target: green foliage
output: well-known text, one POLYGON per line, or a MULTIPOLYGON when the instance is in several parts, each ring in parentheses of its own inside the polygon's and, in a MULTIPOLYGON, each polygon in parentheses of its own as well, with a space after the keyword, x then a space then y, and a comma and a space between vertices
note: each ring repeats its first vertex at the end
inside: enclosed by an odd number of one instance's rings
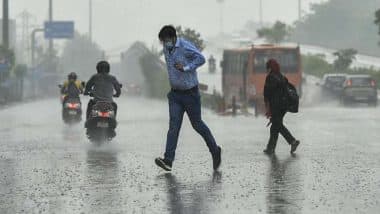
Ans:
POLYGON ((380 55, 378 46, 376 45, 378 41, 376 25, 373 24, 373 15, 379 7, 379 0, 329 0, 322 3, 311 5, 311 13, 302 20, 296 23, 295 28, 290 39, 295 42, 306 44, 323 46, 335 49, 344 49, 348 47, 352 47, 362 53, 373 55, 380 55))
POLYGON ((6 49, 4 46, 0 45, 0 58, 1 60, 6 59, 7 59, 10 65, 10 68, 13 68, 15 64, 15 56, 14 51, 10 49, 6 49))
MULTIPOLYGON (((378 26, 378 33, 380 36, 380 9, 376 11, 375 14, 375 19, 374 23, 378 26)), ((380 46, 380 41, 379 44, 380 46)))
POLYGON ((260 38, 265 38, 268 42, 273 43, 278 43, 282 42, 286 39, 290 32, 290 29, 286 24, 279 21, 277 21, 273 26, 268 28, 266 27, 260 28, 262 29, 257 30, 257 33, 260 38))
POLYGON ((332 54, 338 58, 334 61, 334 66, 335 70, 339 72, 341 71, 345 71, 349 68, 352 63, 354 59, 356 59, 355 54, 356 56, 357 52, 355 49, 343 49, 345 50, 340 50, 336 52, 335 52, 332 54))
POLYGON ((15 74, 18 78, 21 78, 25 76, 27 72, 27 65, 23 64, 19 64, 17 65, 16 66, 14 70, 15 74))
MULTIPOLYGON (((302 56, 303 68, 304 72, 307 74, 319 77, 323 77, 324 74, 333 73, 337 73, 333 64, 329 64, 325 59, 323 55, 304 55, 302 56)), ((370 75, 378 82, 380 82, 380 70, 372 68, 347 68, 344 72, 340 72, 338 73, 357 74, 366 74, 370 75)), ((377 86, 380 87, 380 85, 377 86)))
POLYGON ((89 77, 96 72, 95 67, 97 62, 103 59, 103 52, 96 43, 91 42, 87 36, 83 35, 76 34, 73 40, 68 41, 65 46, 63 52, 61 61, 62 67, 64 73, 75 72, 79 74, 79 78, 81 78, 80 76, 85 76, 89 77))
POLYGON ((182 29, 182 26, 177 26, 176 29, 178 38, 179 37, 181 37, 186 39, 192 42, 200 51, 204 50, 205 46, 204 41, 201 37, 200 33, 199 33, 192 29, 188 28, 182 29))
POLYGON ((153 53, 147 53, 140 58, 140 65, 148 87, 148 96, 154 98, 164 99, 165 98, 167 93, 170 89, 167 73, 165 71, 165 67, 163 63, 160 59, 158 55, 153 53))
POLYGON ((303 55, 302 57, 303 69, 305 73, 315 76, 320 77, 327 73, 332 73, 335 71, 334 70, 333 66, 326 61, 324 55, 303 55))

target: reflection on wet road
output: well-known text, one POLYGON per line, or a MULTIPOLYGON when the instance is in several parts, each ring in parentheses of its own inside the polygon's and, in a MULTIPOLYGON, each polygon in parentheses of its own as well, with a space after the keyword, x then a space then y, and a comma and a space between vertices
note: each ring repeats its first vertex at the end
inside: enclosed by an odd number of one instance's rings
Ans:
POLYGON ((162 175, 157 176, 157 180, 161 181, 164 180, 166 184, 166 188, 168 197, 168 209, 172 214, 195 213, 210 213, 210 208, 207 204, 210 199, 212 204, 215 195, 221 188, 221 182, 222 174, 219 172, 214 172, 211 177, 209 181, 204 182, 195 184, 191 184, 185 185, 177 180, 176 176, 170 173, 160 174, 162 175))
POLYGON ((155 166, 153 160, 163 153, 168 121, 167 103, 137 98, 119 99, 119 125, 116 138, 112 142, 99 147, 93 145, 86 139, 83 123, 72 126, 63 125, 60 116, 60 106, 57 100, 48 100, 20 105, 0 111, 0 162, 0 213, 159 213, 205 213, 209 214, 254 213, 282 213, 286 214, 307 213, 377 213, 380 208, 380 155, 379 135, 380 108, 357 107, 345 108, 335 105, 307 106, 298 114, 288 114, 284 120, 295 136, 302 141, 296 156, 290 156, 288 147, 283 138, 279 140, 275 156, 266 156, 262 152, 268 139, 269 130, 265 127, 266 119, 240 116, 234 118, 217 116, 205 109, 204 117, 223 149, 223 160, 220 172, 213 174, 211 158, 202 139, 192 128, 188 120, 184 121, 172 174, 164 173, 155 166), (30 109, 39 109, 40 115, 29 115, 30 109))
POLYGON ((287 157, 283 162, 279 160, 276 155, 271 155, 273 156, 269 156, 270 162, 270 169, 267 180, 268 182, 267 191, 267 209, 268 213, 292 213, 294 214, 301 213, 302 208, 303 192, 302 180, 300 178, 301 174, 300 170, 296 165, 300 163, 298 163, 295 155, 287 157))

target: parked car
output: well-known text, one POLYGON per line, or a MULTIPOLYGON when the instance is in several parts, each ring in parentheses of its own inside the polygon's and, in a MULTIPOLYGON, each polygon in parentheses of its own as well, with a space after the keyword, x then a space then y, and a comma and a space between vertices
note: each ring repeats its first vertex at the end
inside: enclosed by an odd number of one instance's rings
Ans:
POLYGON ((346 78, 345 82, 343 84, 343 90, 341 99, 343 104, 349 104, 355 102, 364 102, 370 104, 368 105, 377 106, 378 101, 377 86, 377 85, 376 81, 369 75, 348 75, 346 78))
POLYGON ((329 74, 325 74, 323 77, 322 82, 322 90, 324 94, 328 94, 335 95, 339 97, 341 96, 343 89, 343 83, 345 82, 346 78, 347 75, 342 73, 333 73, 329 74))

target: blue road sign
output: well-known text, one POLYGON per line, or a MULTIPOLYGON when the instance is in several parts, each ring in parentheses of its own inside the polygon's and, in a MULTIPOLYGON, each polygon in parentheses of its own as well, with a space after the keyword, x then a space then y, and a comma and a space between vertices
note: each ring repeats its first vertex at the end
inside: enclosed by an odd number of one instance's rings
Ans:
POLYGON ((5 72, 9 71, 9 64, 7 63, 0 63, 0 72, 5 72))
POLYGON ((53 21, 51 22, 45 22, 44 27, 44 35, 46 39, 69 39, 74 37, 74 22, 72 21, 53 21))

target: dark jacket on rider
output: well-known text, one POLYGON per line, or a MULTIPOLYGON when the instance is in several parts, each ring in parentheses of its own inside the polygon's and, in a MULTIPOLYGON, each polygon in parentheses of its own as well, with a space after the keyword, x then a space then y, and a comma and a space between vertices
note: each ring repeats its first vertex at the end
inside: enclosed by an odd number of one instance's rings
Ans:
POLYGON ((117 79, 113 76, 109 74, 105 73, 98 73, 94 75, 93 75, 87 83, 86 86, 84 94, 92 93, 95 101, 102 101, 113 102, 114 90, 116 91, 115 97, 119 97, 121 93, 121 89, 120 84, 117 79))

